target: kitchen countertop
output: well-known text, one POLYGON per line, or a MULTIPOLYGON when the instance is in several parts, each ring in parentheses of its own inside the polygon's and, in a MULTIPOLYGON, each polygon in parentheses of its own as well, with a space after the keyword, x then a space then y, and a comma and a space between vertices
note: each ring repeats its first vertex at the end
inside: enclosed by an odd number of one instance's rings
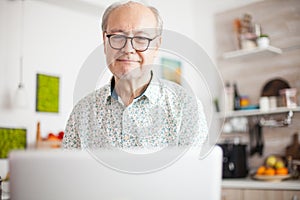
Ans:
MULTIPOLYGON (((248 177, 249 178, 241 178, 223 179, 222 182, 222 188, 225 189, 252 189, 271 190, 295 190, 300 191, 300 179, 294 180, 286 180, 278 182, 270 182, 254 180, 248 177)), ((5 199, 9 200, 9 182, 3 182, 2 188, 3 190, 2 199, 5 200, 5 199)))
POLYGON ((272 190, 296 190, 300 191, 300 179, 294 180, 285 180, 278 182, 264 181, 254 180, 249 177, 250 178, 237 178, 227 179, 227 178, 222 180, 222 188, 239 189, 253 189, 272 190))

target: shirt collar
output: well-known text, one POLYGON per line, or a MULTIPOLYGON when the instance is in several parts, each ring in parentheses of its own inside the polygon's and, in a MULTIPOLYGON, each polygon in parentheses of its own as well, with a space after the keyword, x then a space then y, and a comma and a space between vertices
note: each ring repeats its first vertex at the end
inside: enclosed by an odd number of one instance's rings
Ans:
POLYGON ((155 76, 151 70, 151 80, 147 88, 141 96, 146 96, 152 104, 153 103, 157 103, 161 97, 161 83, 159 79, 156 75, 155 76))
MULTIPOLYGON (((150 102, 153 103, 157 103, 161 96, 161 84, 159 79, 151 70, 151 79, 149 84, 146 89, 140 96, 136 97, 134 101, 136 101, 143 97, 144 96, 149 99, 150 102)), ((118 95, 114 89, 115 85, 115 80, 113 76, 110 82, 110 92, 106 94, 107 98, 106 98, 108 103, 110 101, 108 100, 114 99, 118 101, 118 95)))
POLYGON ((110 91, 111 97, 117 100, 118 100, 118 94, 117 94, 115 89, 114 91, 115 85, 115 79, 116 78, 112 77, 111 82, 110 91))

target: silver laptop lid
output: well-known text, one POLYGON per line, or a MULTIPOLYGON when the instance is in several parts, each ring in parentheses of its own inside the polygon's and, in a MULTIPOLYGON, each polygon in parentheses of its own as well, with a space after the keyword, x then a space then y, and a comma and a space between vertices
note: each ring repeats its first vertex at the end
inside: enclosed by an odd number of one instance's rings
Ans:
MULTIPOLYGON (((138 162, 137 158, 143 158, 138 156, 128 159, 118 152, 112 151, 105 151, 101 152, 101 159, 92 155, 86 151, 75 152, 63 151, 16 151, 11 153, 9 159, 9 164, 11 176, 10 183, 11 199, 14 200, 78 200, 87 199, 91 200, 95 199, 112 200, 152 200, 156 199, 171 200, 187 199, 191 200, 202 199, 219 200, 221 191, 221 178, 222 152, 220 148, 216 146, 204 159, 199 159, 193 151, 188 151, 163 167, 151 171, 147 170, 143 173, 140 171, 129 170, 133 165, 147 166, 151 159, 138 162)), ((154 162, 162 162, 165 155, 170 160, 170 154, 179 155, 174 151, 167 153, 154 162)), ((133 169, 142 169, 140 167, 133 169)))

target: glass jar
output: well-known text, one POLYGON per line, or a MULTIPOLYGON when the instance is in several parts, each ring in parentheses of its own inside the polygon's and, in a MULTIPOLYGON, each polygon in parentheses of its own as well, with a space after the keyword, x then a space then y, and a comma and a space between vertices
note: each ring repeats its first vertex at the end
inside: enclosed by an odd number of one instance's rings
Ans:
POLYGON ((293 108, 297 107, 297 89, 295 88, 285 88, 287 89, 283 89, 279 91, 280 94, 282 98, 282 102, 284 107, 293 108))

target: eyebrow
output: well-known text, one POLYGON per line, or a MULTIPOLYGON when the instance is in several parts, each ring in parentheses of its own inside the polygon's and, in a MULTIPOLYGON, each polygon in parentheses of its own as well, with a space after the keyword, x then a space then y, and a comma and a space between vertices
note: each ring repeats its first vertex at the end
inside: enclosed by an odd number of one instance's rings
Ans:
MULTIPOLYGON (((125 31, 121 29, 113 29, 108 32, 113 33, 122 33, 127 35, 130 33, 127 31, 125 31)), ((133 31, 134 35, 137 34, 144 34, 148 36, 150 36, 150 34, 146 32, 142 31, 133 31)))
POLYGON ((117 32, 127 34, 125 33, 129 33, 121 29, 113 29, 108 32, 112 33, 116 33, 117 32))

